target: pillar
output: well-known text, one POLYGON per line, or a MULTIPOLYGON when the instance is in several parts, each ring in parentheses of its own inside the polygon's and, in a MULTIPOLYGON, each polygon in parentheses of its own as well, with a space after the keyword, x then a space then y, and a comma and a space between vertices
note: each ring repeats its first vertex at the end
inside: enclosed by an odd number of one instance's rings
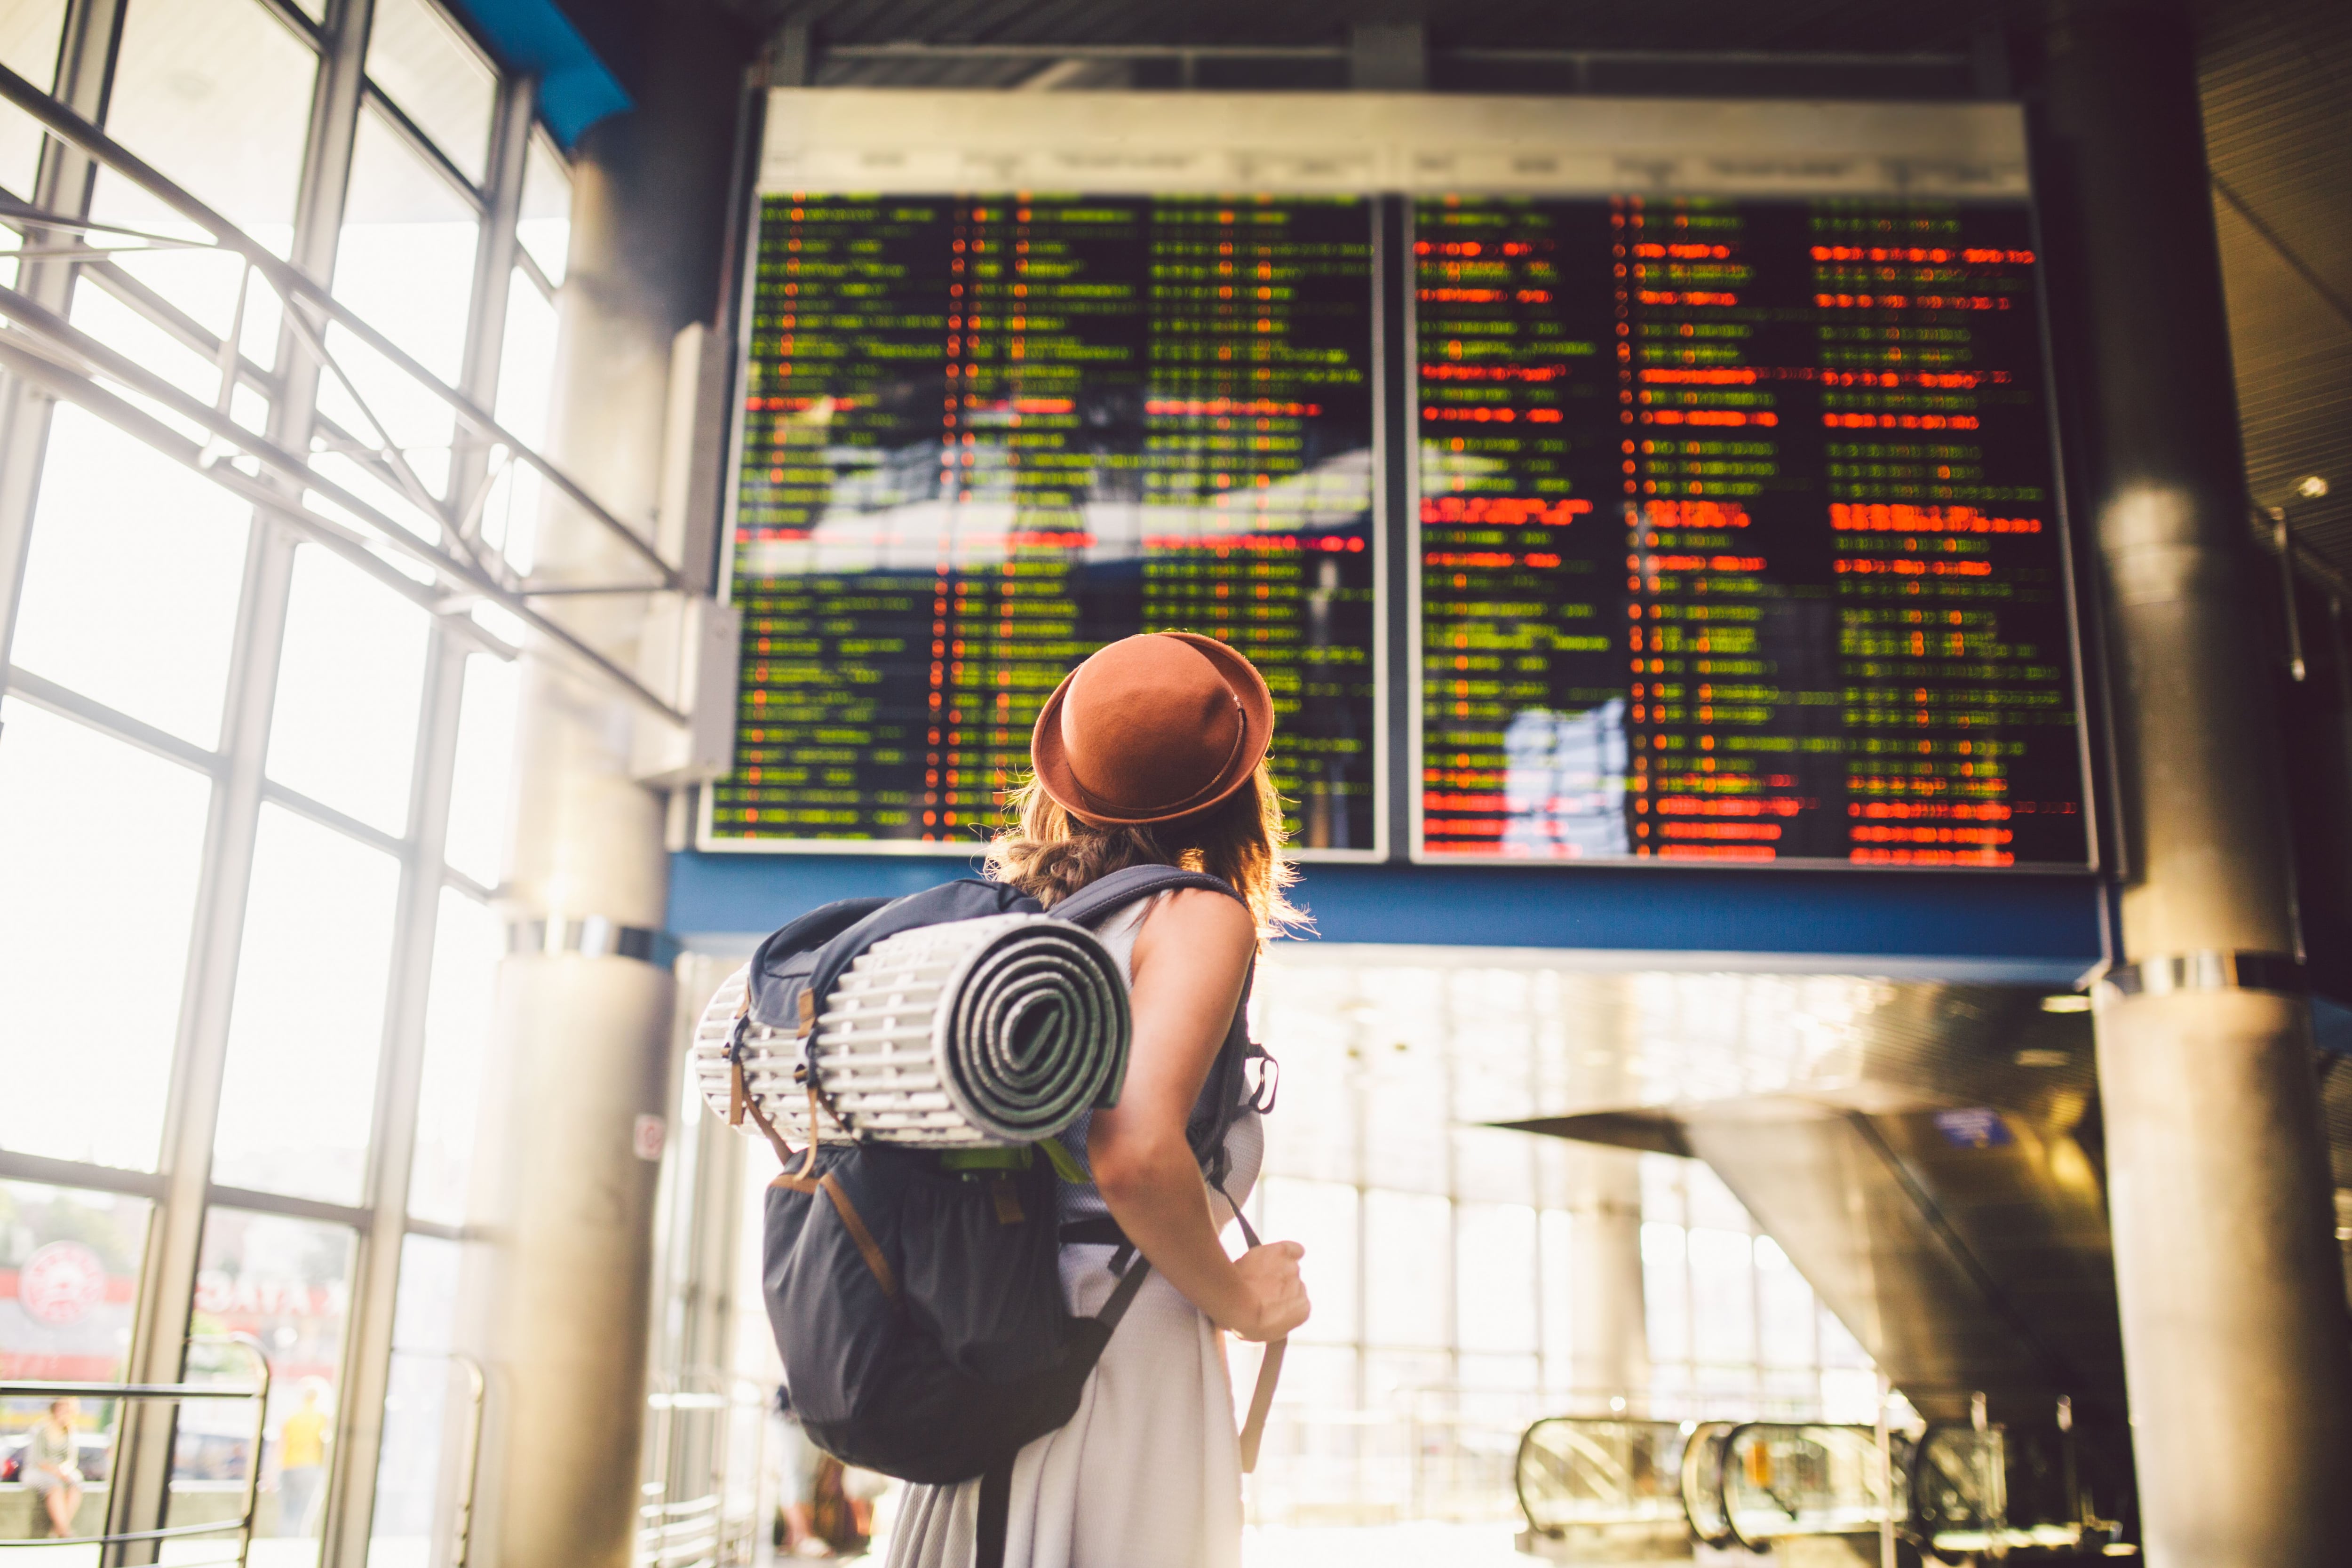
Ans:
MULTIPOLYGON (((664 801, 632 774, 633 726, 650 721, 614 689, 551 656, 527 661, 518 742, 518 813, 505 913, 519 939, 500 970, 475 1220, 490 1247, 466 1295, 491 1373, 478 1539, 495 1568, 629 1568, 636 1528, 652 1304, 657 1153, 639 1138, 667 1110, 674 982, 649 941, 665 922, 664 801)), ((676 5, 646 16, 641 38, 595 41, 625 72, 635 106, 586 130, 574 151, 570 266, 559 300, 558 360, 547 453, 615 515, 652 538, 659 492, 671 342, 682 326, 717 317, 747 38, 705 6, 676 5)), ((586 514, 551 497, 540 521, 535 576, 550 583, 642 582, 642 562, 586 514)), ((635 667, 647 600, 621 596, 552 601, 568 626, 624 668, 635 667)))
POLYGON ((2338 1560, 2352 1522, 2352 1365, 2299 963, 2272 678, 2256 621, 2230 355, 2189 28, 2174 12, 2146 5, 2074 7, 2050 30, 2044 196, 2054 260, 2066 276, 2086 495, 2099 560, 2118 773, 2122 949, 2096 1002, 2097 1054, 2106 1125, 2111 1217, 2147 1559, 2154 1568, 2314 1568, 2338 1560))
POLYGON ((1573 1239, 1569 1266, 1571 1384, 1581 1411, 1594 1395, 1626 1395, 1631 1415, 1646 1415, 1650 1384, 1643 1268, 1641 1248, 1641 1182, 1638 1152, 1575 1143, 1565 1151, 1573 1239))

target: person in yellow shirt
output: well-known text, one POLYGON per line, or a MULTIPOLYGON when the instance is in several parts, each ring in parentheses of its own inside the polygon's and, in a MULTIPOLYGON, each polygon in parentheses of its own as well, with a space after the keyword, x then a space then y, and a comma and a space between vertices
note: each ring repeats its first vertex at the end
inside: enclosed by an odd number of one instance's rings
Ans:
POLYGON ((329 1417, 321 1408, 322 1384, 315 1378, 304 1384, 299 1407, 284 1420, 279 1430, 279 1535, 307 1538, 314 1532, 313 1516, 324 1475, 326 1456, 331 1438, 329 1417))

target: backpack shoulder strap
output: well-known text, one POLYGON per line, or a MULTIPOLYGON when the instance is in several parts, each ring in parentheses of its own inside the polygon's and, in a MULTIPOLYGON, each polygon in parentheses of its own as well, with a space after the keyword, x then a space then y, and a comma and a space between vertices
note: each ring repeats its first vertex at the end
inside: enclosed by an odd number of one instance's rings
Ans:
POLYGON ((1105 876, 1061 900, 1050 911, 1055 917, 1089 927, 1140 900, 1166 891, 1192 889, 1221 892, 1242 902, 1241 895, 1223 879, 1163 864, 1129 867, 1105 876))

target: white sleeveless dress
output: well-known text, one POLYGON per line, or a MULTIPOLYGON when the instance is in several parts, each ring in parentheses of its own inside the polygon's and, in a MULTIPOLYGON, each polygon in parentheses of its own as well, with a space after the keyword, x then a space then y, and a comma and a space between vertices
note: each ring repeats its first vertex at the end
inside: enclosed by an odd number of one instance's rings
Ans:
MULTIPOLYGON (((1147 1278, 1087 1382, 1071 1422, 1022 1448, 1013 1468, 1006 1539, 1006 1568, 1238 1568, 1243 1510, 1234 1406, 1221 1331, 1156 1271, 1147 1278)), ((909 1486, 889 1541, 888 1568, 970 1568, 975 1560, 979 1481, 946 1487, 909 1486)), ((1115 1287, 1108 1246, 1065 1245, 1060 1253, 1065 1295, 1073 1314, 1093 1315, 1115 1287)), ((1264 1154, 1261 1118, 1249 1112, 1236 1121, 1225 1142, 1231 1167, 1225 1188, 1235 1203, 1246 1203, 1264 1154)), ((1132 983, 1133 943, 1161 894, 1118 913, 1097 931, 1132 983)), ((1064 1221, 1106 1214, 1094 1189, 1064 1188, 1064 1221)), ((1226 1204, 1213 1192, 1213 1209, 1222 1224, 1231 1224, 1226 1204)))

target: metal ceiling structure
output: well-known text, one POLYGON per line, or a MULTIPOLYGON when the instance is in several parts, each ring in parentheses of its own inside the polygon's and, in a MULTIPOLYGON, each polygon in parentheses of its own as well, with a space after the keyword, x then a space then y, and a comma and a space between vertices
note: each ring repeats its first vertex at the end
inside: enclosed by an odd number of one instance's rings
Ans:
MULTIPOLYGON (((1831 0, 1765 7, 1712 0, 1636 7, 1571 0, 1214 0, 1171 10, 1118 0, 719 0, 731 12, 769 34, 792 70, 812 85, 1054 90, 1195 87, 1340 89, 1402 29, 1419 29, 1426 47, 1416 66, 1432 90, 1894 97, 2004 96, 2032 89, 2032 38, 2059 6, 2030 0, 1944 8, 1831 0)), ((2297 543, 2331 591, 2352 578, 2352 205, 2342 199, 2352 156, 2352 8, 2321 0, 2193 0, 2220 239, 2228 289, 2252 509, 2290 504, 2297 543), (2296 490, 2307 475, 2326 479, 2331 494, 2314 500, 2296 490)))
POLYGON ((2352 168, 2352 7, 2257 4, 2212 6, 2200 61, 2208 147, 2217 194, 2217 221, 2227 290, 2250 497, 2259 508, 2292 502, 2298 542, 2343 576, 2352 575, 2352 203, 2347 203, 2347 168, 2352 168), (2315 474, 2328 482, 2331 494, 2315 501, 2297 498, 2297 482, 2315 474))

